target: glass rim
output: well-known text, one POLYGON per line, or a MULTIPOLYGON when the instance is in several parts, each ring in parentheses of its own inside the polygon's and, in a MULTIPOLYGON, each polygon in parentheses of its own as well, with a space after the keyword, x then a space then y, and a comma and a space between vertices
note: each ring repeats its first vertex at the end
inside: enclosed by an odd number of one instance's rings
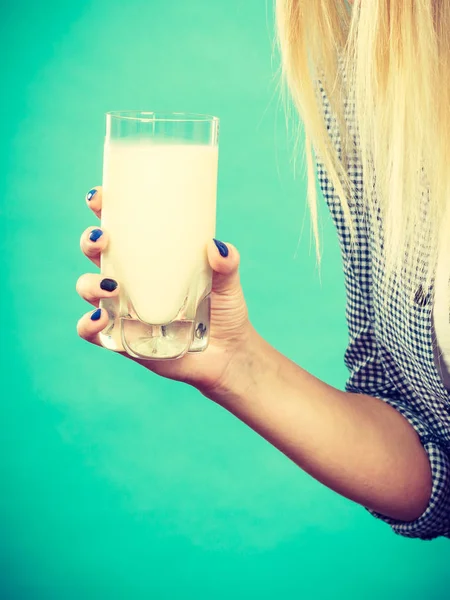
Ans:
POLYGON ((218 123, 220 119, 215 116, 207 114, 184 112, 160 111, 123 110, 111 111, 106 112, 106 116, 111 118, 135 121, 139 121, 145 123, 158 121, 165 122, 199 122, 218 123), (149 115, 154 115, 153 117, 149 115))

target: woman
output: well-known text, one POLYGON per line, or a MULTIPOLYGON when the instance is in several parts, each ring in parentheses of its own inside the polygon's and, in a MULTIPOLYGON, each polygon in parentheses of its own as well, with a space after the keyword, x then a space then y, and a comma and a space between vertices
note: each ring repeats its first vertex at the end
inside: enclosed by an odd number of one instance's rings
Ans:
MULTIPOLYGON (((448 322, 448 275, 444 228, 449 187, 450 91, 450 8, 447 0, 357 0, 352 8, 344 0, 278 0, 277 22, 284 78, 305 128, 309 184, 308 195, 320 264, 314 178, 314 148, 320 184, 338 232, 345 276, 349 340, 344 359, 351 373, 343 392, 321 381, 278 352, 261 337, 250 323, 238 273, 239 253, 232 244, 210 240, 208 254, 213 273, 211 340, 206 352, 164 362, 141 361, 142 366, 162 376, 190 384, 242 420, 318 480, 388 522, 398 534, 427 539, 450 535, 450 378, 450 326, 448 322)), ((85 300, 98 307, 99 299, 118 295, 120 283, 94 273, 80 277, 76 289, 85 300)), ((107 314, 98 308, 79 319, 78 332, 83 339, 100 346, 98 334, 107 325, 107 314)), ((91 226, 81 237, 81 249, 96 265, 108 243, 107 233, 91 226)), ((98 186, 87 194, 87 203, 97 216, 101 214, 102 192, 98 186)))

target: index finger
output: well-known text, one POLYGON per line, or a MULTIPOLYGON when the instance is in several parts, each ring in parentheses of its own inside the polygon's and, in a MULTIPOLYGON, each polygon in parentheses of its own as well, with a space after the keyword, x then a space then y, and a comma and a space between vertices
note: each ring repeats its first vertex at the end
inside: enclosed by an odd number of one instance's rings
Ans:
POLYGON ((88 191, 85 197, 86 202, 90 209, 95 213, 98 218, 101 218, 102 202, 102 186, 97 186, 88 191))

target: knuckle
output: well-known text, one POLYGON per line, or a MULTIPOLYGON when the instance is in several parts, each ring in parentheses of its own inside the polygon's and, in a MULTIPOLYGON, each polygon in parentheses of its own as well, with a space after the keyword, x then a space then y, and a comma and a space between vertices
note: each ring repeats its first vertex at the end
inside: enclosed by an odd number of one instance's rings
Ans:
POLYGON ((77 324, 76 328, 78 336, 83 339, 85 338, 83 323, 83 318, 81 318, 77 323, 77 324))
POLYGON ((84 253, 87 257, 92 258, 96 257, 100 254, 101 250, 98 246, 94 246, 92 242, 91 243, 85 246, 83 252, 84 250, 84 253))
POLYGON ((85 277, 84 275, 81 275, 77 280, 75 288, 76 288, 77 293, 81 295, 83 287, 83 285, 85 277))

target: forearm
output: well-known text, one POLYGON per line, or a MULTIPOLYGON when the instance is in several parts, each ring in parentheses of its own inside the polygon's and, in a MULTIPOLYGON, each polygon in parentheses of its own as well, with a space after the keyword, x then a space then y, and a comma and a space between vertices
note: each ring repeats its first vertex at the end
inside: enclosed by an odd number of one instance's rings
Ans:
POLYGON ((386 516, 404 521, 411 521, 419 517, 427 506, 431 493, 431 471, 427 455, 411 425, 394 409, 381 400, 367 395, 344 392, 329 385, 310 374, 277 351, 252 329, 249 345, 230 367, 227 386, 206 395, 239 418, 289 457, 306 472, 340 494, 386 516))

